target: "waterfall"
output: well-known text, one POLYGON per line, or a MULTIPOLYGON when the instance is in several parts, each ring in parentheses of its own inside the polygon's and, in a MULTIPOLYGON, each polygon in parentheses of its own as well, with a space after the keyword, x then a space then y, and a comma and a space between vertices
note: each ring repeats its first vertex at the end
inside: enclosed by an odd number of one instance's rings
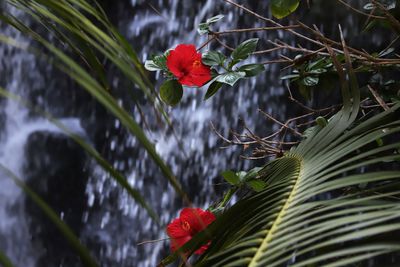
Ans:
MULTIPOLYGON (((165 238, 165 226, 175 217, 183 207, 179 198, 139 143, 111 116, 84 92, 53 67, 31 54, 0 43, 0 85, 13 93, 30 100, 54 115, 71 130, 84 137, 119 171, 125 175, 132 186, 138 189, 160 216, 162 225, 155 224, 149 217, 114 180, 93 161, 82 155, 79 149, 55 126, 11 100, 1 99, 0 161, 36 189, 46 198, 61 195, 60 199, 52 200, 63 219, 73 222, 75 232, 102 266, 139 267, 155 266, 157 262, 169 252, 168 240, 139 246, 141 241, 165 238), (59 181, 56 177, 63 174, 68 181, 59 181), (70 201, 71 211, 67 208, 70 201), (64 182, 71 186, 62 186, 64 182)), ((217 200, 225 188, 221 183, 219 173, 227 169, 246 170, 254 166, 255 162, 240 159, 241 148, 218 149, 223 144, 210 128, 210 120, 226 137, 231 129, 241 129, 241 118, 248 127, 261 135, 275 127, 257 112, 258 108, 273 114, 277 119, 283 120, 300 109, 291 104, 287 105, 287 91, 278 78, 281 74, 279 65, 269 65, 264 73, 258 77, 246 80, 231 88, 223 87, 211 100, 203 101, 205 89, 185 88, 182 103, 168 111, 185 153, 178 149, 178 142, 171 132, 157 123, 151 106, 143 101, 142 109, 150 126, 146 133, 156 146, 156 150, 173 170, 196 207, 205 207, 217 200)), ((196 25, 217 14, 224 14, 224 18, 215 26, 215 30, 266 26, 263 22, 256 20, 250 16, 242 16, 243 12, 218 0, 194 1, 131 0, 127 1, 104 1, 112 19, 144 61, 152 54, 160 53, 180 43, 193 43, 200 46, 207 38, 197 34, 196 25)), ((14 183, 0 172, 0 250, 5 252, 16 266, 41 267, 45 263, 60 266, 80 266, 78 259, 60 254, 65 248, 55 241, 55 234, 41 224, 42 218, 34 212, 25 196, 14 183)), ((111 72, 108 76, 114 88, 119 88, 116 94, 122 104, 127 99, 126 92, 133 89, 111 72)), ((249 1, 240 2, 268 17, 268 1, 249 1)), ((1 25, 0 32, 28 45, 31 41, 9 27, 1 25)), ((263 38, 273 39, 278 37, 290 43, 294 42, 293 37, 285 35, 281 32, 268 32, 263 38)), ((232 35, 227 40, 233 47, 250 36, 232 35)), ((23 14, 7 6, 6 10, 28 24, 32 22, 23 14)), ((248 59, 255 62, 279 57, 277 54, 248 59)), ((132 108, 131 115, 144 126, 141 116, 136 108, 132 108)), ((157 89, 164 79, 158 75, 153 76, 157 89)), ((267 40, 261 39, 259 49, 265 48, 267 40)), ((356 34, 359 29, 355 27, 347 35, 356 34)), ((334 19, 328 22, 337 27, 334 19)))

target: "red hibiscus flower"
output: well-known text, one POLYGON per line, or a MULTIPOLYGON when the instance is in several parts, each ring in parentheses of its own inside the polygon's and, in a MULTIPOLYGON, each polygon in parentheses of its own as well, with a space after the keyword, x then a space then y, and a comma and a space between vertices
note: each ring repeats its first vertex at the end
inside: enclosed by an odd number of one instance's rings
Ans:
POLYGON ((175 49, 170 51, 169 55, 167 56, 167 60, 166 64, 171 73, 175 76, 182 85, 192 86, 196 86, 200 87, 206 83, 211 79, 211 72, 210 68, 202 63, 201 57, 201 53, 198 53, 194 45, 180 44, 175 49))
MULTIPOLYGON (((209 211, 205 211, 199 208, 184 208, 180 213, 179 218, 174 219, 167 227, 167 233, 171 240, 171 250, 174 251, 178 249, 191 239, 195 235, 203 230, 211 223, 215 220, 215 215, 209 211)), ((202 247, 195 251, 195 254, 201 254, 205 252, 208 248, 210 242, 207 244, 202 246, 202 247)))

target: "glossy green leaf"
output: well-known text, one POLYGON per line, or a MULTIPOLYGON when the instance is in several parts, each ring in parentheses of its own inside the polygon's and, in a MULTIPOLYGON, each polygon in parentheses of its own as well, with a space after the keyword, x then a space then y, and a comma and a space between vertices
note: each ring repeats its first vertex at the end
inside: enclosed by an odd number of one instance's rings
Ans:
POLYGON ((210 24, 214 23, 220 20, 225 16, 221 15, 218 15, 216 16, 215 16, 206 20, 206 22, 200 23, 197 30, 200 35, 206 34, 209 33, 210 29, 210 24))
POLYGON ((231 56, 234 61, 237 62, 241 60, 243 60, 249 57, 249 55, 253 53, 256 49, 259 38, 254 38, 253 39, 249 39, 240 44, 232 53, 231 56))
POLYGON ((213 82, 212 82, 208 88, 208 89, 205 95, 204 100, 206 100, 208 99, 218 92, 218 91, 222 86, 224 84, 219 82, 215 81, 213 82))
POLYGON ((238 68, 237 71, 244 72, 246 73, 246 77, 249 77, 256 76, 265 70, 265 69, 264 65, 260 64, 246 64, 248 65, 243 65, 238 68))
POLYGON ((271 0, 270 5, 272 13, 273 16, 279 19, 283 18, 287 16, 292 13, 298 8, 300 0, 271 0))
POLYGON ((157 71, 162 69, 158 66, 158 64, 157 66, 153 60, 146 60, 145 63, 145 65, 144 65, 147 70, 150 71, 157 71))
POLYGON ((160 96, 163 101, 167 104, 171 106, 173 106, 177 105, 180 101, 183 95, 183 89, 181 84, 176 80, 168 80, 163 83, 160 88, 160 96))
POLYGON ((208 51, 202 54, 202 61, 205 65, 212 66, 223 65, 226 59, 225 55, 217 51, 208 51))
POLYGON ((236 82, 242 78, 244 78, 246 74, 245 72, 227 72, 227 73, 219 75, 216 79, 217 82, 228 84, 228 85, 233 86, 236 82))

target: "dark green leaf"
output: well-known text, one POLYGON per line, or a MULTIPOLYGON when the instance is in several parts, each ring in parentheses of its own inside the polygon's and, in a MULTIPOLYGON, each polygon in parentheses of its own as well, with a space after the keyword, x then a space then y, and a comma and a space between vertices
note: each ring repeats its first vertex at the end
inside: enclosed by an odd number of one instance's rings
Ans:
POLYGON ((238 68, 238 71, 242 71, 246 73, 246 77, 250 77, 258 75, 260 73, 265 70, 264 65, 260 64, 246 64, 248 65, 243 65, 238 68))
POLYGON ((227 84, 231 86, 233 86, 236 82, 242 78, 244 78, 246 74, 244 73, 246 72, 227 72, 229 73, 222 74, 217 77, 216 81, 227 84))
POLYGON ((166 63, 167 59, 167 54, 168 56, 169 52, 168 50, 165 54, 159 56, 155 56, 153 59, 155 65, 156 65, 163 70, 166 71, 168 70, 166 63))
POLYGON ((210 98, 212 96, 221 88, 223 84, 219 82, 215 81, 212 83, 211 83, 205 95, 204 100, 206 100, 210 98))
POLYGON ((299 4, 299 0, 271 0, 270 4, 271 6, 272 15, 277 18, 280 19, 285 17, 293 12, 298 8, 299 4))
POLYGON ((245 41, 238 46, 232 53, 231 56, 233 60, 237 62, 241 60, 246 59, 249 55, 255 51, 259 38, 254 38, 245 41))
POLYGON ((176 80, 168 80, 161 85, 160 90, 160 96, 163 101, 167 104, 171 106, 173 106, 177 105, 180 101, 183 95, 183 89, 181 84, 176 80))
POLYGON ((230 170, 228 170, 221 173, 221 174, 226 181, 232 185, 236 185, 240 183, 240 179, 238 175, 234 172, 230 170))
POLYGON ((206 65, 210 66, 223 65, 224 62, 226 58, 223 54, 217 51, 206 51, 202 56, 202 62, 206 65))

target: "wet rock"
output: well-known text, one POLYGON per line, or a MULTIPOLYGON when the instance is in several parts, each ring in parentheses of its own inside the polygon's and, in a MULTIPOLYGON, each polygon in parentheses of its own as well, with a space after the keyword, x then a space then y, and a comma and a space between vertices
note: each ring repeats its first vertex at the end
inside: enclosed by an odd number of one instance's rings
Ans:
MULTIPOLYGON (((26 153, 26 160, 24 164, 24 169, 28 186, 42 197, 54 210, 71 228, 78 237, 82 227, 82 214, 86 206, 85 190, 88 177, 88 174, 85 168, 86 155, 78 145, 64 135, 47 132, 35 132, 29 136, 25 149, 26 153)), ((40 242, 45 251, 37 263, 37 266, 80 266, 78 255, 71 248, 61 233, 39 208, 38 206, 27 197, 25 201, 26 211, 30 217, 29 226, 33 243, 40 242)))

